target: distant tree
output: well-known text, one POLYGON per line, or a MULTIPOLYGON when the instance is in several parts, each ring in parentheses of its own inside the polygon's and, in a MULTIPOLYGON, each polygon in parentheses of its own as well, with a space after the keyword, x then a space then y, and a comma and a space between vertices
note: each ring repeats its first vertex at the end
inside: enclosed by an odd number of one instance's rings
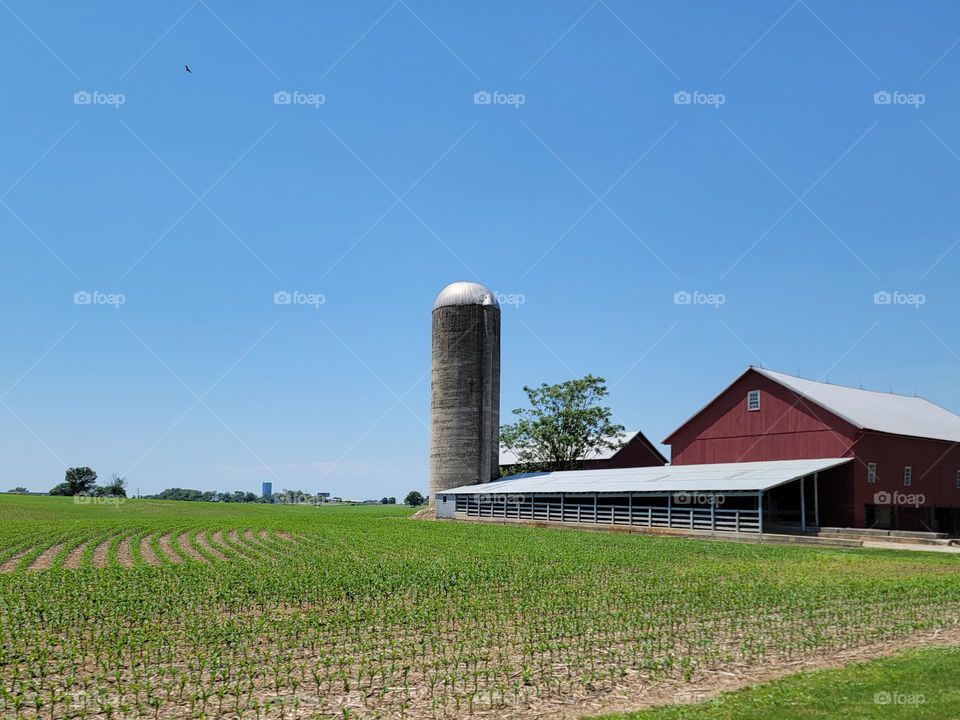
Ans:
POLYGON ((412 507, 417 507, 422 505, 426 502, 424 496, 418 491, 414 490, 409 492, 405 498, 404 503, 412 507))
POLYGON ((90 467, 76 467, 66 470, 64 483, 70 488, 70 495, 76 495, 89 492, 94 488, 97 478, 97 474, 90 467))
POLYGON ((582 378, 551 385, 545 383, 533 388, 527 386, 523 387, 531 407, 515 409, 511 412, 519 418, 515 424, 502 426, 500 430, 500 443, 515 453, 524 471, 577 469, 581 459, 591 451, 604 449, 619 450, 623 444, 621 437, 625 427, 612 422, 611 408, 599 404, 609 394, 604 378, 588 375, 582 378))
POLYGON ((397 503, 396 499, 397 498, 392 496, 387 499, 388 500, 388 504, 394 505, 397 503))
POLYGON ((380 500, 380 504, 385 505, 389 504, 389 499, 388 497, 384 497, 380 500))
POLYGON ((71 496, 74 494, 71 488, 68 483, 64 482, 57 485, 49 491, 49 495, 54 496, 71 496))
POLYGON ((25 487, 19 486, 16 487, 9 491, 11 493, 15 493, 20 494, 27 493, 28 491, 25 487))
POLYGON ((127 497, 126 490, 127 481, 125 477, 115 474, 112 474, 110 482, 104 486, 105 493, 109 496, 116 497, 127 497))
POLYGON ((254 493, 249 491, 244 494, 244 498, 243 502, 248 503, 253 503, 258 500, 258 496, 254 493))

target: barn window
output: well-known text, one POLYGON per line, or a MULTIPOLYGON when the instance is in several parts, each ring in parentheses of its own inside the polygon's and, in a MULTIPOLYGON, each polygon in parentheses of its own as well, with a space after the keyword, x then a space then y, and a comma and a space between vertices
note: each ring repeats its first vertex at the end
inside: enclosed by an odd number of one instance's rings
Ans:
POLYGON ((760 408, 760 390, 753 390, 748 392, 747 397, 747 411, 758 411, 760 408))
POLYGON ((912 466, 904 466, 904 486, 912 486, 912 466))
MULTIPOLYGON (((867 468, 868 472, 867 479, 868 483, 876 483, 877 475, 877 463, 869 463, 867 468)), ((957 473, 960 475, 960 472, 957 473)))

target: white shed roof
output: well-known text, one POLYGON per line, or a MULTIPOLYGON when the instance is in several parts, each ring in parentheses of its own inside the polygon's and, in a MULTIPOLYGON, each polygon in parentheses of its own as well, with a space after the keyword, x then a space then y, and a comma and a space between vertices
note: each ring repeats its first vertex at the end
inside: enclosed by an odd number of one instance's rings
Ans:
MULTIPOLYGON (((579 459, 582 460, 607 460, 613 457, 620 450, 612 450, 605 447, 603 448, 593 448, 584 453, 579 459)), ((519 460, 515 452, 501 445, 499 453, 499 465, 503 466, 517 464, 519 460)), ((639 431, 627 431, 619 434, 619 438, 624 446, 632 440, 637 435, 639 431)))
POLYGON ((624 492, 722 492, 766 490, 805 476, 850 462, 853 458, 829 458, 823 459, 728 463, 609 469, 565 471, 523 474, 494 482, 455 488, 438 492, 438 494, 500 494, 624 492))
POLYGON ((858 428, 894 434, 960 442, 960 416, 922 398, 859 389, 808 380, 760 368, 753 370, 821 406, 858 428))

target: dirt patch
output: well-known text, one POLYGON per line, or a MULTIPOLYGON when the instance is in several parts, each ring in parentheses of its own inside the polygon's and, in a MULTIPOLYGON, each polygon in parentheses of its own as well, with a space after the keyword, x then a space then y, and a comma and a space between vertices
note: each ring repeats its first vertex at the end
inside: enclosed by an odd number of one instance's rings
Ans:
POLYGON ((216 548, 212 545, 206 533, 202 532, 198 532, 196 538, 197 544, 217 560, 222 561, 226 561, 228 558, 216 548))
POLYGON ((28 548, 16 553, 6 560, 0 565, 0 572, 6 573, 13 572, 16 568, 21 558, 30 552, 34 548, 28 548))
POLYGON ((139 547, 140 555, 145 564, 154 566, 160 564, 160 562, 153 549, 150 542, 152 535, 147 535, 140 540, 139 547))
POLYGON ((126 537, 118 545, 116 549, 116 555, 118 563, 123 567, 129 568, 134 566, 134 558, 132 548, 133 537, 126 537))
POLYGON ((428 506, 421 509, 409 516, 409 519, 416 520, 435 520, 437 519, 435 506, 428 506))
POLYGON ((98 544, 92 554, 91 563, 94 568, 104 568, 107 564, 108 552, 111 541, 110 538, 98 544))
MULTIPOLYGON (((254 549, 249 546, 240 539, 238 530, 230 530, 227 534, 230 544, 227 546, 236 553, 240 558, 248 560, 256 560, 263 556, 254 549)), ((213 537, 224 544, 228 543, 223 539, 222 535, 219 531, 213 537)))
POLYGON ((182 533, 178 539, 178 546, 183 555, 195 561, 203 563, 208 563, 207 559, 190 544, 189 539, 189 535, 186 533, 182 533))
POLYGON ((64 561, 63 566, 64 569, 75 569, 79 567, 84 553, 89 543, 90 542, 84 542, 69 551, 64 561))
POLYGON ((179 555, 172 545, 171 534, 166 534, 159 537, 158 544, 163 553, 171 563, 180 564, 183 562, 183 558, 179 555))
POLYGON ((65 547, 66 543, 59 543, 45 549, 30 565, 27 569, 29 571, 45 570, 51 568, 54 560, 61 550, 65 547))

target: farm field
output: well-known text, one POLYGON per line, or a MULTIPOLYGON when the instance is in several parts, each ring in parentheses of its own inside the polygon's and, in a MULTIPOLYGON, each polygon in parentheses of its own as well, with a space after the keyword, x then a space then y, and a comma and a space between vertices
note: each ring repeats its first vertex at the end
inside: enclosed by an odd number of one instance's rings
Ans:
POLYGON ((893 647, 933 633, 954 634, 960 624, 960 563, 954 555, 763 546, 603 533, 408 520, 408 510, 386 506, 330 508, 136 501, 115 504, 76 504, 69 498, 6 496, 0 496, 0 716, 16 718, 113 718, 512 717, 577 717, 637 709, 664 688, 698 687, 718 673, 746 674, 854 648, 893 647))

